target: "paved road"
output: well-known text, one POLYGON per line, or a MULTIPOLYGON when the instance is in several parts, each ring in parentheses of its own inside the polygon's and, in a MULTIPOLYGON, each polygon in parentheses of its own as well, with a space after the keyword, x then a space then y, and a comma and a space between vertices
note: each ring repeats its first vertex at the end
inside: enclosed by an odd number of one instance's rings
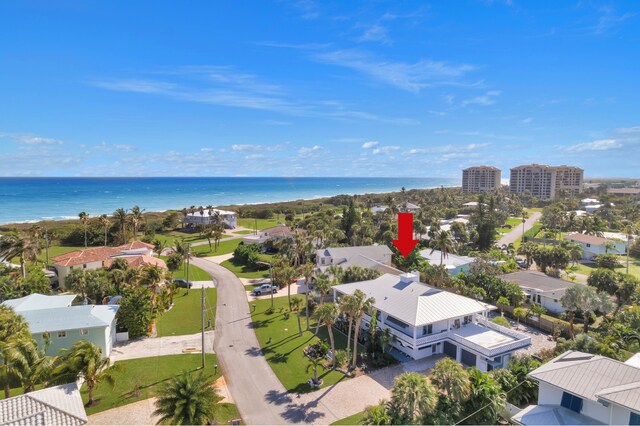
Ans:
MULTIPOLYGON (((496 243, 498 247, 502 247, 504 245, 508 245, 515 242, 519 238, 523 235, 523 230, 522 225, 519 225, 511 230, 511 231, 503 235, 496 243)), ((539 220, 543 213, 537 212, 533 212, 529 217, 524 224, 524 232, 525 232, 532 228, 535 223, 539 220)))
POLYGON ((214 345, 220 366, 226 378, 228 387, 246 424, 283 424, 290 423, 294 420, 283 416, 286 406, 283 402, 287 396, 286 391, 273 372, 260 351, 260 347, 251 325, 251 317, 244 287, 241 282, 232 272, 221 266, 203 259, 195 258, 192 263, 206 271, 217 281, 217 290, 216 333, 214 345))

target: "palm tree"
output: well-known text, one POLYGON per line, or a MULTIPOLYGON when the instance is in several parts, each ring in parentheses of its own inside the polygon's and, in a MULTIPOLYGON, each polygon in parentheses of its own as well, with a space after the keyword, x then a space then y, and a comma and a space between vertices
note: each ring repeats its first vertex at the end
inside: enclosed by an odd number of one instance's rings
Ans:
POLYGON ((581 306, 580 307, 583 312, 583 332, 586 334, 589 330, 589 322, 591 314, 596 311, 599 311, 605 314, 613 310, 613 304, 609 295, 604 292, 598 292, 594 287, 588 286, 583 286, 584 290, 582 292, 581 306))
POLYGON ((137 238, 137 234, 139 226, 142 222, 144 219, 143 215, 144 209, 141 210, 139 206, 135 205, 131 210, 131 217, 130 215, 132 226, 133 224, 134 236, 134 240, 138 239, 137 238))
POLYGON ((528 314, 526 310, 518 307, 514 309, 513 314, 516 318, 517 322, 516 328, 520 327, 519 326, 520 319, 525 319, 528 314))
POLYGON ((213 380, 207 377, 202 371, 196 374, 185 373, 172 379, 158 392, 155 404, 156 409, 153 414, 160 417, 159 424, 197 425, 212 424, 218 403, 222 400, 213 386, 213 380))
POLYGON ((318 321, 318 323, 322 323, 327 326, 327 331, 329 336, 330 344, 332 355, 332 365, 335 366, 335 344, 332 327, 338 314, 338 310, 337 306, 333 303, 327 303, 319 306, 316 310, 313 315, 314 319, 318 321))
POLYGON ((629 274, 629 261, 631 244, 634 236, 638 231, 637 227, 630 222, 624 225, 623 230, 627 238, 626 269, 626 274, 629 274))
POLYGON ((531 265, 531 260, 535 255, 538 249, 535 243, 527 241, 521 244, 517 251, 518 254, 525 256, 527 263, 527 270, 531 265))
POLYGON ((582 258, 583 254, 583 250, 582 245, 581 245, 577 243, 568 243, 567 248, 568 252, 573 264, 573 266, 582 258))
POLYGON ((86 249, 87 247, 87 228, 89 220, 89 214, 83 211, 79 213, 79 219, 84 229, 84 245, 86 249))
POLYGON ((526 242, 525 241, 525 227, 526 219, 527 221, 529 215, 527 211, 524 209, 523 209, 521 214, 522 218, 522 243, 526 242))
POLYGON ((350 352, 351 338, 352 328, 354 320, 354 313, 356 300, 354 296, 346 294, 340 298, 339 303, 339 308, 340 312, 344 314, 347 318, 348 324, 347 348, 346 350, 348 354, 350 352))
POLYGON ((561 305, 565 308, 567 315, 567 319, 570 324, 570 334, 573 339, 574 335, 574 324, 575 312, 580 309, 581 301, 582 296, 581 295, 584 285, 582 284, 577 284, 570 287, 566 290, 564 295, 560 298, 561 305))
POLYGON ((331 283, 328 278, 325 274, 319 274, 316 278, 314 285, 315 290, 319 296, 319 303, 322 304, 324 300, 325 295, 328 294, 331 289, 331 283))
POLYGON ((504 308, 508 306, 510 306, 510 302, 508 298, 504 296, 500 296, 496 303, 496 305, 500 308, 501 316, 504 316, 504 308))
POLYGON ((39 350, 38 346, 35 340, 29 338, 19 341, 15 347, 15 351, 19 353, 19 358, 25 361, 21 365, 19 376, 24 393, 34 391, 37 384, 46 383, 52 371, 54 363, 54 358, 46 355, 43 351, 39 350))
POLYGON ((537 317, 538 327, 539 328, 541 327, 541 323, 542 315, 546 313, 547 312, 546 308, 545 308, 539 304, 535 303, 533 303, 530 308, 530 314, 537 317))
POLYGON ((468 374, 461 364, 450 358, 443 358, 436 363, 431 373, 430 377, 433 384, 444 394, 457 403, 461 404, 469 398, 471 390, 471 386, 468 374))
POLYGON ((122 208, 118 208, 113 215, 115 221, 119 228, 120 232, 121 243, 124 244, 127 242, 126 230, 128 222, 128 215, 126 210, 122 208))
POLYGON ((93 405, 93 393, 95 386, 101 382, 105 382, 113 388, 115 385, 115 377, 113 373, 120 368, 116 365, 112 366, 109 357, 103 357, 101 348, 93 343, 86 340, 79 340, 74 343, 71 348, 62 350, 63 355, 57 360, 57 367, 54 368, 53 375, 63 382, 75 381, 79 376, 83 377, 87 386, 88 396, 87 406, 93 405))
POLYGON ((308 262, 300 267, 300 274, 304 276, 305 284, 305 308, 306 326, 306 330, 309 331, 309 314, 308 309, 309 303, 308 299, 309 295, 309 289, 315 270, 315 264, 308 262))
POLYGON ((162 284, 164 280, 164 272, 159 266, 155 265, 148 265, 142 268, 141 284, 147 287, 151 294, 152 304, 152 311, 156 309, 157 296, 160 291, 162 284))
POLYGON ((455 246, 454 242, 451 238, 450 232, 445 230, 441 230, 436 234, 436 238, 432 242, 432 247, 431 253, 433 253, 436 249, 440 251, 441 257, 440 265, 442 265, 444 258, 448 257, 448 253, 449 254, 455 251, 455 246))
POLYGON ((27 322, 21 315, 16 314, 12 307, 4 305, 0 305, 0 359, 3 361, 0 365, 0 380, 4 385, 5 398, 10 398, 10 382, 12 377, 19 376, 27 361, 15 348, 20 342, 31 338, 27 322))
POLYGON ((359 289, 356 289, 353 295, 355 297, 354 304, 354 311, 355 325, 353 355, 352 364, 352 368, 356 369, 358 346, 358 337, 362 319, 365 313, 370 312, 375 303, 375 299, 372 297, 367 297, 366 294, 359 289))
POLYGON ((438 400, 438 393, 435 388, 424 375, 413 372, 408 372, 400 375, 396 378, 394 386, 391 392, 391 398, 388 405, 388 412, 394 424, 422 424, 424 418, 428 416, 435 410, 438 400))
POLYGON ((303 300, 302 298, 298 296, 294 296, 291 301, 291 312, 295 313, 296 314, 299 330, 299 336, 302 336, 302 332, 300 318, 300 313, 302 306, 303 300))
POLYGON ((318 373, 318 368, 323 366, 323 359, 321 358, 309 358, 309 362, 307 366, 306 370, 308 373, 311 369, 312 370, 314 375, 313 380, 314 385, 319 383, 318 376, 317 371, 318 373))
POLYGON ((2 236, 0 238, 0 258, 4 258, 7 262, 18 256, 20 264, 22 277, 26 278, 26 261, 35 262, 41 250, 39 243, 26 235, 17 235, 2 236))
POLYGON ((103 214, 99 217, 99 224, 103 227, 104 231, 104 245, 106 248, 108 241, 107 242, 108 237, 108 231, 111 224, 111 223, 108 216, 109 215, 103 214))
POLYGON ((366 407, 363 416, 362 424, 367 425, 388 425, 392 424, 392 420, 388 413, 384 400, 375 405, 366 407))

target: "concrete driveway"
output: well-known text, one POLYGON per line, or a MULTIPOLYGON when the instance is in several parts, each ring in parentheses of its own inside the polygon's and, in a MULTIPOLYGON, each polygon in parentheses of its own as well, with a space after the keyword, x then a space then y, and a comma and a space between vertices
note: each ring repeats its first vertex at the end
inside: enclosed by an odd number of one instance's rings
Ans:
MULTIPOLYGON (((156 356, 182 354, 188 349, 193 348, 197 349, 196 353, 200 353, 201 343, 201 333, 191 335, 156 337, 147 337, 125 342, 118 343, 114 346, 110 357, 113 362, 130 359, 144 358, 156 356)), ((215 331, 205 331, 205 353, 214 353, 214 337, 215 331)))

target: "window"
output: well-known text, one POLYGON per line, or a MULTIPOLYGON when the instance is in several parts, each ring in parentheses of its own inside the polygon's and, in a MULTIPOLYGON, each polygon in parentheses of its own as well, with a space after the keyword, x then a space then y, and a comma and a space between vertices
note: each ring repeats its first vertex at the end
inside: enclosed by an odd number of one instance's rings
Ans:
POLYGON ((425 335, 432 334, 433 330, 432 324, 428 324, 430 325, 423 326, 423 329, 422 334, 425 335))
POLYGON ((591 247, 591 245, 592 244, 588 243, 587 242, 586 247, 591 247))
POLYGON ((460 319, 456 319, 454 322, 454 326, 456 329, 461 327, 459 326, 461 326, 460 319))
POLYGON ((87 267, 87 265, 85 264, 83 264, 83 269, 86 269, 87 267))
POLYGON ((561 403, 561 406, 571 410, 577 413, 580 413, 583 405, 583 399, 576 396, 566 392, 563 392, 561 403))
POLYGON ((81 336, 87 335, 88 334, 88 330, 86 329, 80 329, 79 332, 81 336))
POLYGON ((640 414, 632 412, 631 411, 629 421, 629 425, 640 425, 640 414))
POLYGON ((57 333, 57 337, 60 338, 66 338, 66 331, 60 331, 57 333))

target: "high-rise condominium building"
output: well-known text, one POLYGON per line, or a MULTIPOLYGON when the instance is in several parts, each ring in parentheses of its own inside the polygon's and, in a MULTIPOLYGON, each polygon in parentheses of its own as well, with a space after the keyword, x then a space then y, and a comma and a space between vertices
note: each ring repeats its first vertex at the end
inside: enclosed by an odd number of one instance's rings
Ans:
POLYGON ((485 166, 475 166, 463 170, 462 181, 462 189, 463 193, 480 193, 497 191, 500 187, 501 183, 501 171, 495 167, 485 166))
POLYGON ((576 167, 563 165, 561 166, 553 166, 534 164, 529 165, 524 165, 512 168, 510 175, 510 193, 514 194, 521 193, 528 193, 533 196, 542 199, 554 199, 561 194, 572 196, 579 194, 583 189, 583 169, 576 167))

